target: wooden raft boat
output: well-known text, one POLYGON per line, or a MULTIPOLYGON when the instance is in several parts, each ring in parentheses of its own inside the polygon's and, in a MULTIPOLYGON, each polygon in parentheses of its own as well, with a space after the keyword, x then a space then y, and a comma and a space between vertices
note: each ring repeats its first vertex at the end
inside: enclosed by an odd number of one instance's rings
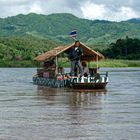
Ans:
POLYGON ((91 49, 82 43, 80 43, 80 47, 82 48, 84 53, 83 54, 81 57, 81 61, 87 61, 90 74, 91 75, 85 76, 87 77, 81 76, 83 77, 74 76, 70 76, 70 73, 65 72, 63 67, 59 67, 58 64, 60 56, 62 53, 68 54, 69 50, 74 46, 74 44, 67 46, 66 47, 62 46, 55 48, 54 49, 36 57, 35 60, 42 63, 43 61, 43 67, 39 69, 37 69, 37 73, 34 77, 33 75, 33 83, 37 85, 50 86, 48 87, 59 88, 66 87, 70 88, 81 89, 104 89, 106 86, 108 82, 108 72, 107 72, 103 74, 98 72, 98 61, 105 58, 104 57, 104 56, 98 52, 95 51, 91 49), (92 61, 96 61, 96 67, 91 69, 90 64, 92 61))

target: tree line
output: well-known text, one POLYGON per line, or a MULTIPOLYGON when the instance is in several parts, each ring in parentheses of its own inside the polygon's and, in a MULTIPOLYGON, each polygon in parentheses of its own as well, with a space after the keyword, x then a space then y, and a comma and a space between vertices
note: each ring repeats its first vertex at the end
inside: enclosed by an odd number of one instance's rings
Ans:
MULTIPOLYGON (((34 37, 27 36, 25 37, 0 37, 0 60, 5 61, 10 61, 17 60, 21 61, 24 60, 33 61, 36 56, 45 52, 52 49, 53 48, 59 46, 60 44, 55 42, 51 40, 34 38, 34 37)), ((139 60, 140 60, 140 39, 127 37, 124 39, 118 39, 115 43, 111 43, 108 48, 100 51, 102 53, 103 53, 106 58, 119 59, 139 60)))
POLYGON ((119 39, 114 43, 112 43, 110 44, 108 49, 102 51, 102 52, 107 58, 120 59, 136 60, 140 60, 140 39, 134 38, 129 38, 128 36, 124 39, 119 39))

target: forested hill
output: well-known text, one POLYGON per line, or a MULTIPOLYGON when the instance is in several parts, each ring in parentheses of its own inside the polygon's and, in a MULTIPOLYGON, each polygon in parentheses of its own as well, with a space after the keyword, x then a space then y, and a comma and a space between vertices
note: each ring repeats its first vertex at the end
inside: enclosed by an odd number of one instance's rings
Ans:
POLYGON ((24 15, 21 14, 16 16, 0 19, 0 67, 7 66, 33 66, 33 61, 36 56, 57 46, 62 45, 73 43, 73 40, 69 36, 70 31, 75 28, 77 29, 78 33, 78 39, 93 49, 97 50, 104 54, 106 58, 125 59, 131 59, 140 60, 140 19, 131 19, 127 21, 117 22, 104 21, 96 20, 92 21, 92 20, 81 19, 74 16, 70 14, 54 14, 46 16, 47 15, 41 15, 30 13, 32 14, 24 15))
POLYGON ((43 15, 31 13, 27 15, 22 14, 15 16, 2 19, 0 19, 0 36, 23 36, 30 35, 41 39, 46 38, 52 39, 55 41, 60 41, 64 43, 67 43, 73 41, 68 37, 69 33, 71 30, 76 28, 78 31, 78 39, 83 42, 89 45, 93 45, 104 46, 113 42, 120 38, 124 38, 128 36, 132 38, 140 38, 140 19, 132 19, 127 21, 117 22, 113 22, 101 20, 91 20, 81 19, 70 14, 61 14, 43 15))

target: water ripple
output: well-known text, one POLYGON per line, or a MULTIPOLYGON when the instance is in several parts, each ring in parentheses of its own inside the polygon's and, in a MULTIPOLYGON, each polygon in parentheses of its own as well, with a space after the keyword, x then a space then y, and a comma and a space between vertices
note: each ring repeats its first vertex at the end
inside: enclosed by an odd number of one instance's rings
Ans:
POLYGON ((0 70, 1 74, 0 79, 0 140, 67 140, 65 139, 74 140, 133 140, 139 140, 140 138, 139 132, 140 128, 140 96, 139 92, 140 88, 140 68, 104 68, 100 71, 109 71, 109 83, 106 90, 90 90, 82 91, 84 90, 61 89, 55 89, 41 86, 37 86, 32 84, 32 77, 37 69, 31 68, 26 69, 24 68, 1 68, 0 70))

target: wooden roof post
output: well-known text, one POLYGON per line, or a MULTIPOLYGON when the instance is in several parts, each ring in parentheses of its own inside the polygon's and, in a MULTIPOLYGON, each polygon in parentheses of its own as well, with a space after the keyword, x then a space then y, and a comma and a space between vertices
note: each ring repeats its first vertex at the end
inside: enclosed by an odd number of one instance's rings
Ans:
POLYGON ((97 70, 99 66, 98 61, 98 55, 96 55, 96 64, 97 70))
POLYGON ((55 74, 58 74, 58 60, 57 53, 57 49, 56 51, 56 55, 55 59, 57 59, 55 61, 56 65, 56 69, 55 74))
POLYGON ((90 68, 90 61, 88 61, 88 68, 90 68))

